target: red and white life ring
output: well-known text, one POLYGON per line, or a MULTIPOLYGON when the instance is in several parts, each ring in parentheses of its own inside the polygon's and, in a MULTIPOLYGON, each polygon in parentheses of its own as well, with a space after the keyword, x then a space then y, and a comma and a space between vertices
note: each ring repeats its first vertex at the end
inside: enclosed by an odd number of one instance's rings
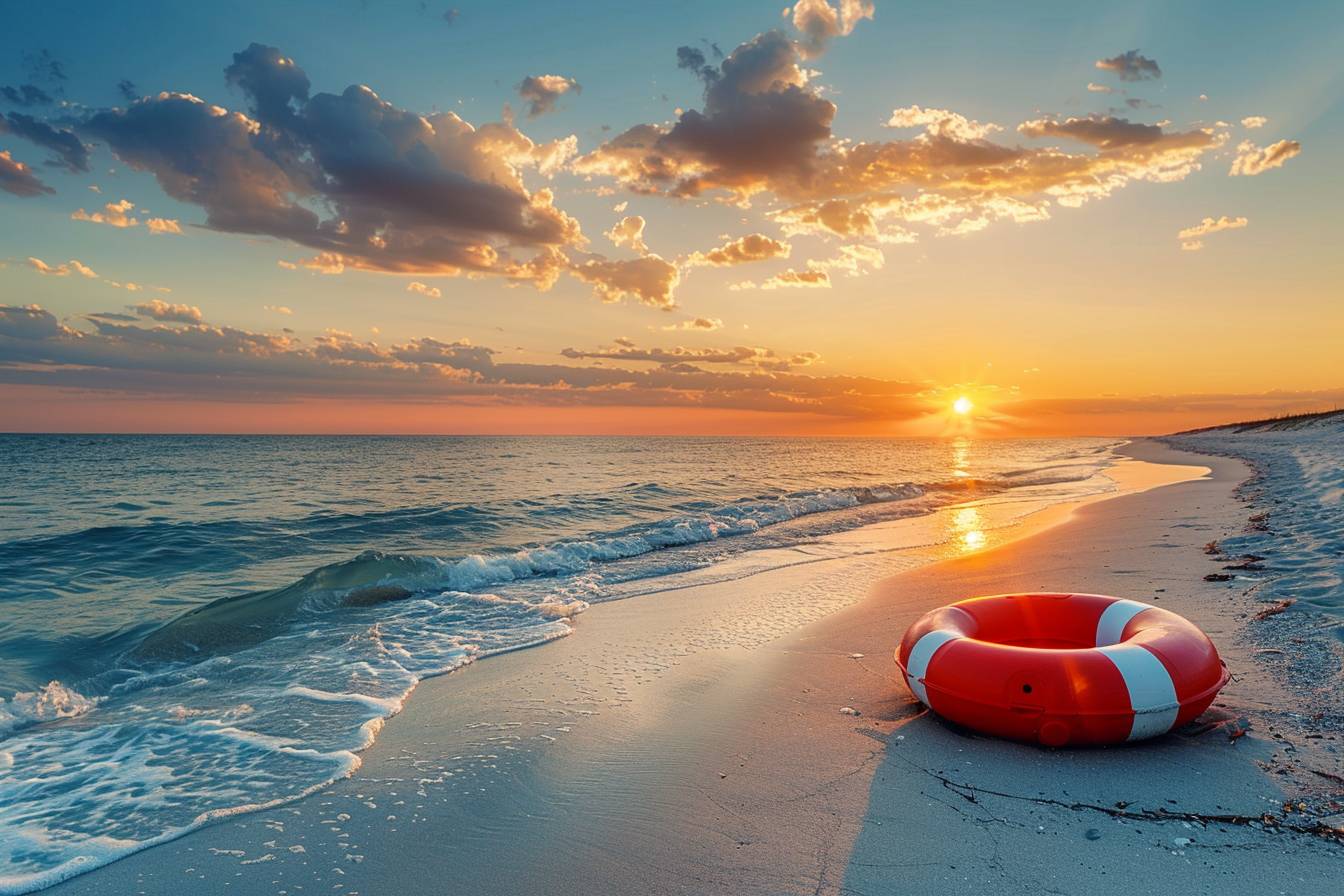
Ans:
POLYGON ((1230 677, 1212 642, 1198 627, 1173 612, 1133 600, 1093 594, 1037 593, 972 598, 931 611, 908 628, 895 657, 911 692, 924 704, 948 720, 985 733, 1052 746, 1114 743, 1155 737, 1192 720, 1205 710, 1230 677))

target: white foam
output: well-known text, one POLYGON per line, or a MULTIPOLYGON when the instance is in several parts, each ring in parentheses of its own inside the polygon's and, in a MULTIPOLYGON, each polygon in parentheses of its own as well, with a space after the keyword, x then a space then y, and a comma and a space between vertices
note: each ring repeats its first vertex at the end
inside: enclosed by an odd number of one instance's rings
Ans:
POLYGON ((1170 441, 1196 451, 1240 457, 1253 463, 1259 475, 1245 487, 1254 512, 1268 511, 1268 520, 1240 534, 1219 540, 1221 552, 1231 559, 1247 553, 1263 557, 1264 572, 1250 571, 1245 574, 1267 577, 1258 594, 1263 598, 1295 598, 1337 615, 1344 612, 1344 570, 1338 559, 1344 555, 1344 416, 1275 421, 1257 425, 1214 430, 1175 437, 1170 441), (1273 497, 1272 503, 1261 500, 1261 495, 1273 497))
POLYGON ((17 730, 40 722, 80 716, 91 711, 98 703, 97 699, 86 697, 56 681, 52 681, 45 686, 34 692, 17 692, 8 702, 0 697, 0 737, 4 737, 17 730))

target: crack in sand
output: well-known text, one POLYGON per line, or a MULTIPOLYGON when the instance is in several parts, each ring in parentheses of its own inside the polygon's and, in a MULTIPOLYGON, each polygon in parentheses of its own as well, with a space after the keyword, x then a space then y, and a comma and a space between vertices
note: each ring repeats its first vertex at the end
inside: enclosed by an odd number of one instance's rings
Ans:
POLYGON ((837 784, 864 771, 874 759, 884 755, 884 750, 877 749, 868 753, 858 766, 842 774, 824 781, 816 788, 789 798, 783 802, 791 804, 807 800, 823 794, 837 784))
POLYGON ((941 782, 942 786, 971 803, 984 807, 977 798, 980 794, 1056 807, 1071 811, 1094 811, 1118 818, 1156 822, 1177 821, 1236 826, 1264 832, 1291 832, 1315 837, 1344 846, 1344 832, 1319 821, 1308 824, 1293 822, 1271 813, 1255 816, 1232 813, 1206 813, 1177 811, 1164 808, 1131 810, 1126 805, 1106 806, 1082 802, 1071 802, 1045 797, 1035 797, 998 791, 952 780, 929 769, 916 766, 931 777, 941 782))

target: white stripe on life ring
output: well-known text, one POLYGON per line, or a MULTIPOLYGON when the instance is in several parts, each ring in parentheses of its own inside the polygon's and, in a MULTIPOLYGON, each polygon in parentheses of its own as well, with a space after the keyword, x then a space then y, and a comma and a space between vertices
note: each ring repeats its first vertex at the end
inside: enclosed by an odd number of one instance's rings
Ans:
POLYGON ((1155 736, 1169 731, 1176 719, 1180 709, 1173 681, 1167 669, 1154 654, 1137 644, 1122 643, 1097 648, 1114 664, 1121 674, 1128 691, 1131 707, 1135 714, 1128 740, 1133 741, 1155 736))
POLYGON ((946 643, 961 637, 961 633, 945 630, 933 630, 921 636, 911 651, 906 670, 906 679, 911 690, 923 705, 930 706, 926 689, 922 680, 926 675, 930 661, 938 649, 946 643))
POLYGON ((1095 644, 1098 648, 1118 644, 1121 640, 1124 627, 1137 615, 1151 606, 1134 600, 1120 599, 1109 605, 1101 615, 1097 625, 1095 644))

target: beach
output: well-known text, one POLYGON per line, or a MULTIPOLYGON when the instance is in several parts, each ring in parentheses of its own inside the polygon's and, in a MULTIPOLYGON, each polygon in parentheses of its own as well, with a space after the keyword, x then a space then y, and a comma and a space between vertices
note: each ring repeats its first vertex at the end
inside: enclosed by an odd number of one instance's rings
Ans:
POLYGON ((119 4, 18 3, 0 33, 0 764, 0 896, 625 896, 1288 894, 1344 893, 1344 384, 1337 158, 1344 154, 1343 4, 895 4, 882 0, 792 0, 781 8, 728 3, 297 4, 164 4, 130 22, 119 4))
MULTIPOLYGON (((988 545, 890 576, 880 554, 795 564, 740 578, 594 606, 577 618, 574 637, 481 662, 423 683, 381 733, 354 775, 294 804, 228 819, 58 885, 52 893, 384 893, 388 892, 841 893, 927 892, 952 885, 966 892, 1320 892, 1336 880, 1344 850, 1325 830, 1342 822, 1327 814, 1341 769, 1338 734, 1310 719, 1288 681, 1258 657, 1248 597, 1233 584, 1206 581, 1205 544, 1242 530, 1248 513, 1233 493, 1249 472, 1239 460, 1191 454, 1142 440, 1121 450, 1135 461, 1113 467, 1119 491, 1047 509, 992 537, 988 545), (905 626, 931 607, 974 594, 1064 588, 1149 600, 1187 616, 1211 634, 1234 676, 1200 726, 1141 744, 1110 749, 1053 751, 987 739, 952 729, 924 712, 897 678, 891 654, 905 626), (804 598, 816 617, 802 625, 784 608, 804 598), (1245 719, 1250 731, 1229 737, 1245 719)), ((900 540, 876 526, 842 536, 900 540)))

